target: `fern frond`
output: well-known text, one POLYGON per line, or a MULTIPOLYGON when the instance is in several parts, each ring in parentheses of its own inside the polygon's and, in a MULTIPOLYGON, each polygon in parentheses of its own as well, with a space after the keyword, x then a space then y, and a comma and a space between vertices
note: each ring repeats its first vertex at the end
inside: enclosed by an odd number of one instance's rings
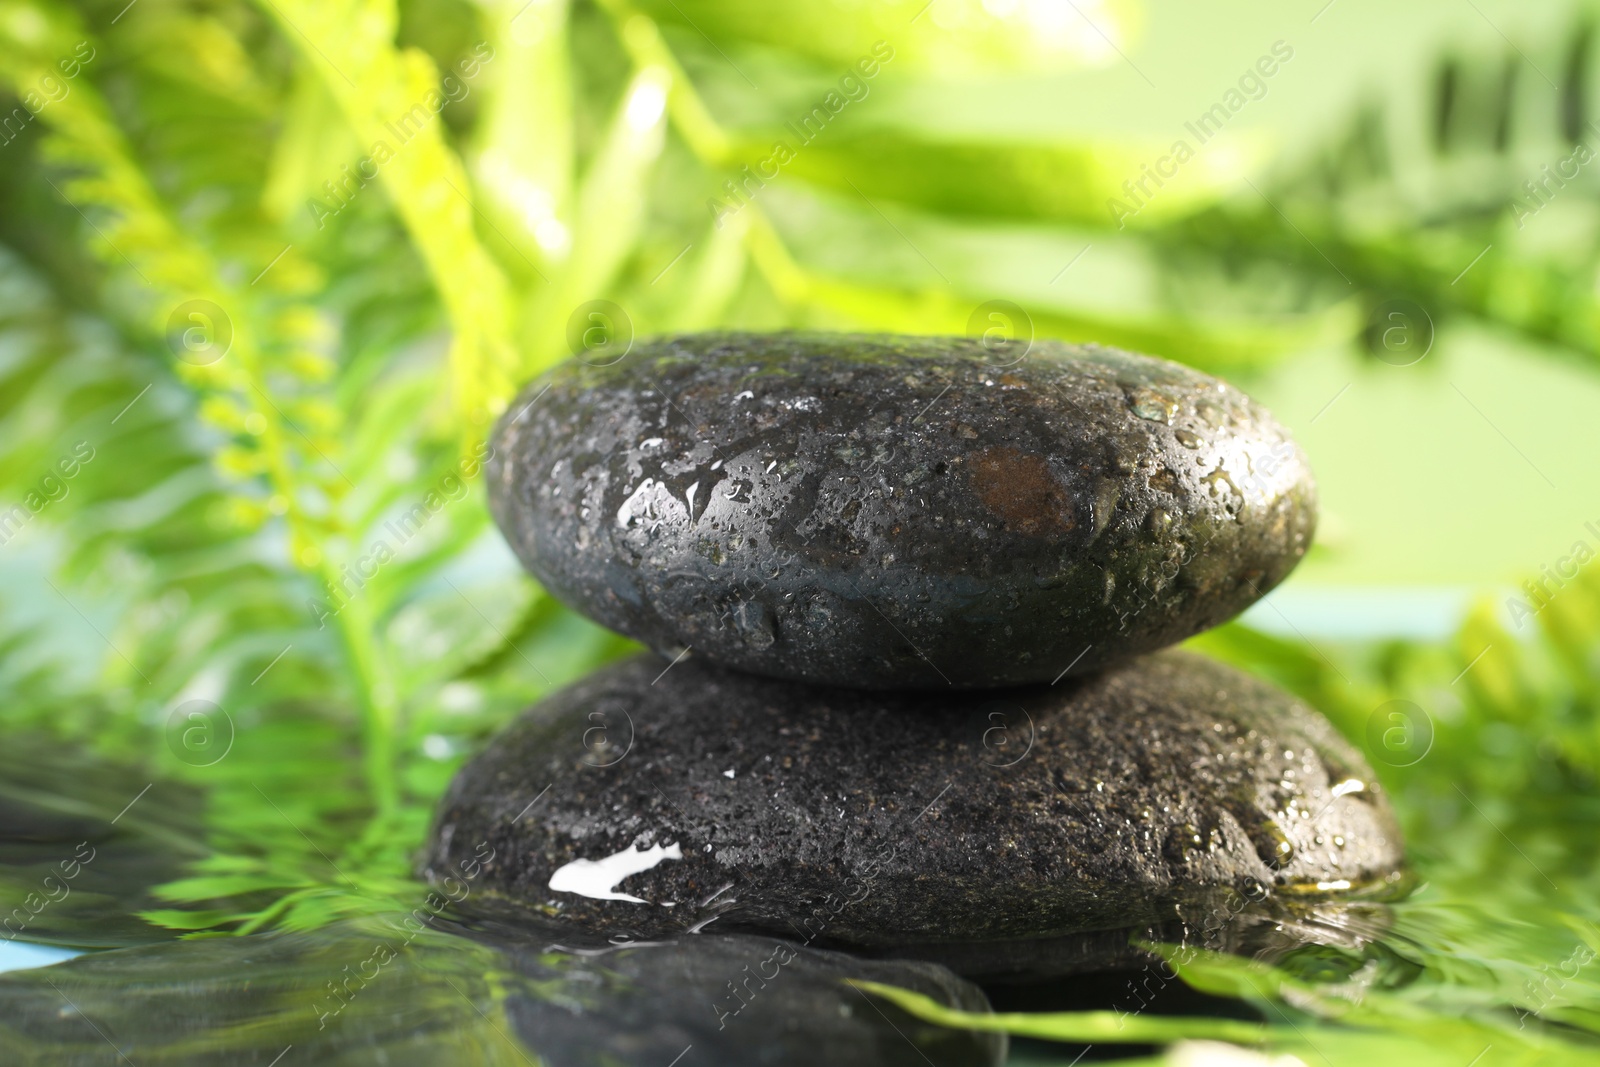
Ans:
MULTIPOLYGON (((395 5, 387 0, 342 0, 336 3, 283 0, 266 5, 286 39, 300 51, 307 67, 317 73, 340 108, 365 155, 348 187, 350 195, 373 174, 379 175, 418 248, 449 311, 453 333, 450 356, 452 387, 468 450, 488 433, 488 421, 504 407, 515 385, 509 286, 502 272, 476 236, 478 213, 464 166, 444 138, 439 114, 449 101, 433 61, 421 50, 397 48, 393 43, 398 19, 395 5)), ((493 61, 492 49, 487 47, 451 78, 474 78, 481 64, 493 61)))
MULTIPOLYGON (((332 438, 320 444, 284 414, 279 381, 308 363, 306 325, 317 321, 314 309, 293 307, 230 281, 210 251, 177 222, 149 182, 106 104, 86 77, 80 76, 73 91, 40 113, 53 132, 47 144, 50 159, 75 171, 59 191, 81 214, 91 209, 102 216, 100 224, 83 215, 98 237, 97 252, 112 265, 125 265, 145 286, 141 301, 150 331, 166 335, 180 361, 178 374, 211 401, 208 409, 231 438, 231 449, 223 453, 224 466, 246 483, 261 485, 260 514, 281 514, 287 522, 292 562, 331 587, 336 575, 324 543, 330 530, 337 529, 336 504, 349 487, 331 455, 332 438), (292 358, 268 364, 273 352, 288 352, 292 358)), ((371 624, 360 609, 341 619, 340 632, 346 644, 371 743, 366 757, 375 801, 382 812, 396 804, 391 751, 395 706, 371 639, 371 624)), ((0 73, 20 96, 88 39, 65 11, 18 2, 0 23, 6 46, 0 50, 0 73)))

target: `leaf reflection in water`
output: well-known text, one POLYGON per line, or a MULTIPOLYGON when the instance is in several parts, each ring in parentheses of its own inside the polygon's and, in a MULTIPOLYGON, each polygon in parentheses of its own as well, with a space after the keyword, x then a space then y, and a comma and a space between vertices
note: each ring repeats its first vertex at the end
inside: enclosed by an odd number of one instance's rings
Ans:
POLYGON ((314 932, 206 938, 101 952, 54 966, 0 976, 0 1060, 21 1067, 50 1064, 273 1064, 384 1064, 390 1067, 439 1064, 662 1067, 682 1056, 678 1066, 755 1061, 772 1065, 992 1065, 1004 1061, 1006 1039, 926 1024, 847 985, 846 979, 869 979, 917 990, 953 1007, 987 1011, 982 993, 943 968, 928 964, 864 961, 789 945, 782 971, 765 979, 756 970, 783 943, 771 938, 699 935, 668 943, 567 951, 527 935, 513 943, 430 931, 414 936, 395 920, 348 920, 314 932), (725 1007, 736 996, 743 1010, 731 1015, 725 1007))

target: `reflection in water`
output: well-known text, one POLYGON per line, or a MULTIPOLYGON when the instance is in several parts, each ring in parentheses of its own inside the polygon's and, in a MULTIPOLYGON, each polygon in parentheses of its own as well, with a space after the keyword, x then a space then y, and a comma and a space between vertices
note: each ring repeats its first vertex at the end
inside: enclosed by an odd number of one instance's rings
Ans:
MULTIPOLYGON (((1420 951, 1391 934, 1391 907, 1377 903, 1322 903, 1315 905, 1267 906, 1237 915, 1226 928, 1199 935, 1179 924, 1095 935, 1099 940, 1068 943, 1063 939, 1020 944, 1017 958, 1061 964, 1070 947, 1098 952, 1094 958, 1044 976, 1023 970, 988 974, 984 980, 993 1001, 1007 1005, 1028 1004, 1027 1010, 1089 1010, 1144 1011, 1157 996, 1163 1002, 1186 1001, 1178 972, 1205 953, 1224 953, 1273 967, 1285 976, 1309 983, 1398 989, 1418 978, 1423 968, 1406 954, 1420 951)), ((1216 1014, 1214 1004, 1202 1013, 1216 1014)), ((996 957, 979 957, 980 964, 996 957)))
POLYGON ((855 977, 914 988, 956 1008, 987 1010, 979 989, 932 964, 866 962, 765 938, 689 936, 676 943, 616 946, 554 925, 420 922, 413 916, 348 920, 317 931, 183 940, 136 917, 158 903, 149 889, 185 874, 185 863, 206 854, 198 832, 198 798, 191 792, 136 772, 14 744, 0 757, 0 924, 0 945, 45 943, 109 949, 48 967, 0 974, 0 1064, 175 1064, 516 1064, 666 1067, 724 1063, 992 1065, 1004 1060, 1004 1038, 935 1028, 847 985, 855 977))
POLYGON ((75 950, 45 945, 39 945, 19 940, 0 940, 0 973, 44 966, 72 958, 80 953, 75 950))
POLYGON ((199 799, 195 791, 128 770, 11 736, 0 756, 0 941, 20 940, 88 948, 114 947, 168 939, 176 935, 139 919, 136 912, 164 905, 146 891, 181 876, 184 864, 208 853, 201 839, 199 799))
MULTIPOLYGON (((107 949, 62 964, 0 973, 0 1063, 22 1065, 355 1064, 573 1065, 826 1064, 991 1065, 1005 1060, 1003 1038, 932 1027, 845 984, 854 977, 912 988, 958 1008, 987 1010, 984 993, 935 962, 854 957, 763 937, 708 931, 661 943, 615 942, 517 911, 498 915, 492 897, 472 897, 474 915, 351 919, 317 931, 179 941, 136 916, 156 903, 149 889, 184 874, 187 862, 207 854, 198 831, 199 798, 191 791, 133 772, 15 745, 0 756, 0 894, 1 948, 48 944, 107 949)), ((1390 930, 1392 911, 1384 903, 1322 903, 1235 893, 1208 911, 1223 922, 1163 924, 1044 940, 937 946, 936 959, 984 984, 994 1002, 1005 1010, 1106 1010, 1227 1014, 1246 1006, 1189 991, 1168 965, 1200 950, 1222 951, 1268 963, 1307 982, 1394 989, 1417 978, 1421 955, 1390 930)))
POLYGON ((1171 919, 1141 925, 1030 939, 929 943, 869 953, 879 958, 913 958, 942 963, 962 975, 986 985, 1044 984, 1080 975, 1145 970, 1194 959, 1203 952, 1226 953, 1281 967, 1301 949, 1322 947, 1359 956, 1388 934, 1392 913, 1388 903, 1410 891, 1410 878, 1378 882, 1363 894, 1339 898, 1263 894, 1258 897, 1226 887, 1188 902, 1195 919, 1171 919))
POLYGON ((922 1023, 846 984, 852 977, 906 986, 967 1010, 985 1010, 982 993, 943 969, 927 964, 864 962, 767 938, 697 935, 673 943, 556 952, 527 933, 506 944, 480 928, 470 938, 373 919, 343 922, 313 933, 283 933, 186 941, 103 952, 48 968, 0 976, 0 1060, 14 1065, 213 1064, 334 1064, 541 1064, 545 1067, 676 1067, 755 1062, 771 1065, 994 1065, 1004 1060, 1005 1040, 922 1023))

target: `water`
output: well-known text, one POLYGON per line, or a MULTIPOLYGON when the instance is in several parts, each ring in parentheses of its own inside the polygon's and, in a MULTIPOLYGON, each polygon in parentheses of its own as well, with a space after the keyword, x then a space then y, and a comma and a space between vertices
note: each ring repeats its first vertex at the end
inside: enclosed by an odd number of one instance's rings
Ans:
MULTIPOLYGON (((1002 1062, 1007 1039, 928 1024, 846 983, 853 978, 915 989, 952 1008, 984 1010, 983 994, 942 967, 910 961, 868 961, 763 937, 705 933, 649 944, 615 943, 553 924, 472 919, 433 908, 381 909, 302 930, 184 940, 134 914, 163 904, 150 890, 185 873, 185 862, 205 854, 196 834, 197 797, 183 788, 87 761, 14 749, 0 757, 0 902, 14 903, 11 938, 0 943, 0 1062, 12 1067, 41 1065, 318 1064, 455 1064, 680 1067, 732 1063, 875 1065, 949 1064, 976 1067, 1002 1062)), ((675 846, 568 873, 592 891, 605 893, 629 872, 676 856, 675 846)), ((430 894, 418 883, 409 892, 420 905, 430 894)))
POLYGON ((41 967, 76 957, 82 953, 76 950, 54 946, 39 945, 21 941, 0 941, 0 973, 41 967))
POLYGON ((0 943, 15 941, 80 948, 118 948, 170 937, 138 917, 138 912, 164 906, 148 890, 183 874, 186 864, 208 854, 199 822, 200 798, 193 790, 73 754, 36 748, 10 737, 0 763, 0 904, 0 943))
POLYGON ((449 932, 410 928, 396 915, 340 922, 309 933, 276 933, 159 944, 100 953, 48 968, 0 976, 0 1045, 10 1064, 202 1064, 415 1064, 677 1065, 682 1067, 750 1061, 757 1048, 767 1063, 988 1065, 1003 1054, 1004 1040, 930 1026, 839 981, 860 976, 915 987, 937 998, 975 1008, 976 998, 933 966, 909 964, 867 964, 838 955, 791 948, 776 940, 699 934, 670 944, 552 951, 549 930, 533 935, 463 928, 449 932), (811 1018, 824 1025, 793 1025, 811 1018))
MULTIPOLYGON (((1572 946, 1549 927, 1511 932, 1467 901, 1426 886, 1411 900, 1288 904, 1244 891, 1229 922, 1206 930, 1177 924, 1016 945, 1012 952, 1059 976, 1020 973, 986 979, 983 992, 939 966, 907 960, 870 960, 709 928, 662 943, 617 944, 558 925, 496 919, 491 901, 469 914, 376 908, 307 930, 184 940, 135 916, 160 902, 149 893, 203 853, 192 790, 86 760, 19 749, 0 757, 0 901, 33 901, 25 929, 0 949, 0 1063, 22 1065, 356 1064, 514 1064, 673 1067, 728 1063, 866 1065, 1057 1065, 1152 1053, 1137 1029, 1162 1023, 1276 1025, 1291 1043, 1299 1032, 1332 1063, 1352 1062, 1340 1013, 1408 1012, 1452 996, 1478 997, 1491 977, 1524 1016, 1504 1010, 1484 1045, 1559 1024, 1565 998, 1593 984, 1572 946), (949 1006, 1010 1011, 1107 1013, 1129 1028, 1125 1035, 1080 1042, 1004 1038, 934 1025, 846 983, 859 978, 920 991, 949 1006), (1294 987, 1295 1028, 1281 1026, 1282 1006, 1237 991, 1240 978, 1267 964, 1294 987), (1510 971, 1506 961, 1521 955, 1530 962, 1510 971), (1460 986, 1463 972, 1480 988, 1460 986)), ((592 872, 599 892, 612 892, 615 870, 592 872)), ((1205 848, 1204 827, 1175 847, 1205 848)), ((628 866, 671 859, 665 855, 624 856, 628 866)), ((1469 1026, 1458 1040, 1480 1040, 1469 1026)))

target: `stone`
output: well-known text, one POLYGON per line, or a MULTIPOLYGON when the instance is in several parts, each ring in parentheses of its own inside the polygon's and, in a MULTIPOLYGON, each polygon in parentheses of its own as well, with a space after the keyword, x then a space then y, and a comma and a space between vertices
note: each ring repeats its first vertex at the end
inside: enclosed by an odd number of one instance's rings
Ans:
POLYGON ((704 929, 778 934, 807 944, 946 961, 969 974, 987 972, 1013 948, 1042 943, 1051 969, 1072 970, 1076 957, 1117 948, 1117 940, 1083 934, 1202 921, 1248 908, 1354 900, 1395 887, 1402 862, 1401 838, 1388 802, 1359 754, 1319 715, 1284 692, 1223 665, 1187 653, 1163 652, 1090 677, 989 693, 853 691, 763 679, 688 658, 674 665, 647 654, 604 669, 532 707, 459 772, 439 808, 423 873, 434 882, 469 856, 467 842, 486 842, 496 855, 480 874, 471 907, 513 908, 590 930, 644 939, 704 929))
POLYGON ((670 656, 685 647, 722 664, 774 677, 864 688, 996 687, 1080 674, 1177 642, 1235 615, 1278 583, 1307 551, 1315 521, 1315 490, 1304 455, 1266 411, 1234 387, 1177 364, 1106 348, 1057 343, 988 347, 970 339, 803 333, 677 336, 641 345, 610 366, 570 361, 530 384, 497 427, 487 473, 492 512, 520 560, 556 597, 603 624, 670 656))

